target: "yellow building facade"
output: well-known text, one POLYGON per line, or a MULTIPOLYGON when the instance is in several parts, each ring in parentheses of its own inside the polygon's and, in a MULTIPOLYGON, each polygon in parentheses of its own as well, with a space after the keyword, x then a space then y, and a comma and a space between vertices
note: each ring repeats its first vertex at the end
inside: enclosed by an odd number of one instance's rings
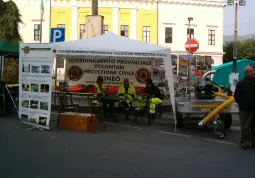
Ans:
MULTIPOLYGON (((108 31, 137 40, 146 42, 155 43, 162 46, 170 47, 173 54, 187 54, 184 43, 187 41, 188 31, 188 17, 193 17, 191 27, 194 38, 199 41, 199 49, 196 53, 197 55, 212 56, 215 65, 222 64, 223 48, 223 9, 227 4, 222 0, 184 0, 145 0, 141 1, 135 0, 99 0, 99 15, 104 16, 104 25, 103 30, 105 34, 108 31)), ((44 0, 44 17, 42 25, 42 43, 48 43, 50 40, 50 28, 65 27, 65 40, 78 40, 85 36, 86 28, 85 17, 91 14, 91 0, 44 0)), ((23 24, 20 24, 19 30, 25 44, 26 43, 39 43, 40 21, 40 0, 13 0, 17 5, 22 16, 23 24)))
MULTIPOLYGON (((146 42, 157 43, 157 12, 155 7, 155 3, 151 2, 142 2, 138 3, 133 1, 99 1, 99 7, 98 11, 99 15, 104 16, 104 34, 108 31, 114 32, 114 33, 134 39, 146 42)), ((82 38, 81 34, 85 32, 85 18, 87 15, 91 15, 91 1, 84 1, 77 0, 71 1, 65 0, 67 1, 52 1, 51 7, 50 22, 50 28, 65 27, 65 40, 76 40, 82 38)))

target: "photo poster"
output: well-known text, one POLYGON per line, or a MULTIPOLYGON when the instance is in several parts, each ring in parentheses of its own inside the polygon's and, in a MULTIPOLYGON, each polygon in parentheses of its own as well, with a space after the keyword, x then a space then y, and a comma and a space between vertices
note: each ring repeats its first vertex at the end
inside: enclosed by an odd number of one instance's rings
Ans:
POLYGON ((173 70, 173 75, 177 75, 178 71, 178 61, 179 55, 177 54, 171 54, 172 68, 173 68, 172 72, 173 70))
POLYGON ((197 58, 197 70, 203 74, 206 73, 206 72, 211 70, 212 62, 213 62, 211 56, 206 56, 198 55, 197 58))
POLYGON ((51 98, 52 80, 53 54, 53 50, 49 44, 20 44, 19 63, 19 116, 23 123, 37 127, 49 129, 50 116, 51 112, 51 98))
POLYGON ((136 87, 140 86, 145 87, 145 80, 148 78, 152 78, 153 72, 153 58, 142 58, 126 57, 92 56, 66 56, 66 64, 65 79, 68 83, 90 85, 95 83, 98 76, 102 76, 104 80, 104 85, 115 85, 119 86, 123 84, 125 78, 128 78, 131 84, 136 87))
POLYGON ((190 59, 190 88, 191 92, 194 92, 195 81, 196 77, 196 71, 195 73, 196 67, 196 55, 191 55, 189 60, 189 56, 186 54, 180 54, 178 55, 177 74, 177 81, 178 85, 177 90, 176 92, 177 96, 186 96, 188 93, 188 64, 190 59))
POLYGON ((178 72, 178 64, 179 54, 171 54, 172 68, 173 75, 174 89, 176 90, 178 86, 177 84, 178 82, 178 74, 177 76, 178 72))

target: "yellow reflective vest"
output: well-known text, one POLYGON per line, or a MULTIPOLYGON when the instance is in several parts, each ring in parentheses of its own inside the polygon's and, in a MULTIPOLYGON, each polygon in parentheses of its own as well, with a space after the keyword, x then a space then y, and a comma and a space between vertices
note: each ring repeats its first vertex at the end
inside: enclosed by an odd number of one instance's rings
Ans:
MULTIPOLYGON (((134 87, 133 86, 129 86, 127 93, 127 94, 134 95, 136 94, 136 91, 134 87)), ((117 94, 118 95, 122 95, 126 94, 125 88, 126 87, 123 86, 119 87, 117 94)))
POLYGON ((127 93, 126 94, 125 88, 126 87, 122 86, 120 87, 119 88, 117 94, 117 96, 121 95, 130 94, 128 95, 127 96, 127 102, 129 103, 133 101, 132 95, 133 96, 137 95, 136 94, 136 91, 134 87, 133 86, 129 86, 127 93))
POLYGON ((161 99, 157 98, 151 98, 150 103, 150 107, 149 105, 150 109, 149 111, 151 114, 155 114, 155 111, 156 105, 162 104, 163 101, 161 99))
MULTIPOLYGON (((95 84, 94 85, 97 91, 97 94, 95 94, 95 98, 97 95, 98 94, 102 93, 103 95, 105 94, 101 92, 104 92, 102 91, 101 90, 97 83, 95 84)), ((92 104, 100 105, 99 104, 101 103, 97 100, 93 99, 91 100, 92 104)), ((102 90, 106 89, 106 88, 103 84, 102 86, 102 90)))
MULTIPOLYGON (((103 91, 102 92, 98 84, 97 83, 94 85, 97 91, 97 93, 102 93, 103 91)), ((102 90, 106 89, 106 88, 103 84, 102 86, 102 90)))

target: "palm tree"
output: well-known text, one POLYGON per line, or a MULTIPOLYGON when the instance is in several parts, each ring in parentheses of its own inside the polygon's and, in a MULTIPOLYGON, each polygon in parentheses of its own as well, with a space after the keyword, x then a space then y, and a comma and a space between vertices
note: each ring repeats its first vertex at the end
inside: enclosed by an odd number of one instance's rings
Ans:
POLYGON ((7 40, 13 43, 18 43, 22 42, 22 39, 20 34, 19 33, 19 24, 22 23, 21 16, 20 12, 16 4, 11 0, 5 2, 2 0, 0 0, 0 40, 7 40))

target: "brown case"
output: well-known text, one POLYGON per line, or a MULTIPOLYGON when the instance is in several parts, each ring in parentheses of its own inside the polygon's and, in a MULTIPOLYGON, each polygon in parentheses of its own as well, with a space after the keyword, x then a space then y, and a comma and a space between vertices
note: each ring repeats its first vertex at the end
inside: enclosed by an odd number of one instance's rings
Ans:
POLYGON ((96 120, 95 115, 93 115, 85 113, 76 113, 69 112, 65 113, 60 113, 59 116, 59 122, 58 127, 61 129, 73 130, 78 131, 92 132, 95 131, 96 127, 96 120))

